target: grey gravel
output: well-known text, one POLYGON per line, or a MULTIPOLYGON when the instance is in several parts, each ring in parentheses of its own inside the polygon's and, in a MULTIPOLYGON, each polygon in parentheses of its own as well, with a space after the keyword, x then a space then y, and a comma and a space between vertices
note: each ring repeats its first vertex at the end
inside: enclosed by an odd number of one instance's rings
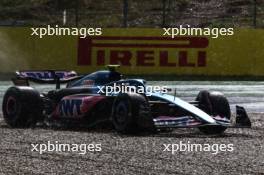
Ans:
POLYGON ((264 118, 263 114, 256 114, 250 114, 253 125, 253 129, 228 129, 222 136, 205 136, 195 129, 179 129, 169 133, 162 133, 149 135, 145 134, 140 136, 126 136, 118 134, 110 129, 104 131, 100 130, 83 130, 75 131, 69 130, 47 129, 39 127, 32 129, 12 129, 7 126, 1 117, 0 120, 0 174, 264 174, 264 118), (84 143, 102 143, 102 152, 89 152, 84 155, 71 152, 53 152, 45 153, 41 155, 37 152, 32 152, 32 143, 46 143, 49 141, 63 143, 75 143, 79 144, 84 143), (202 144, 206 143, 213 144, 234 144, 234 152, 221 152, 215 155, 210 152, 176 152, 174 155, 169 152, 164 152, 163 144, 176 144, 181 141, 184 143, 198 143, 202 144))

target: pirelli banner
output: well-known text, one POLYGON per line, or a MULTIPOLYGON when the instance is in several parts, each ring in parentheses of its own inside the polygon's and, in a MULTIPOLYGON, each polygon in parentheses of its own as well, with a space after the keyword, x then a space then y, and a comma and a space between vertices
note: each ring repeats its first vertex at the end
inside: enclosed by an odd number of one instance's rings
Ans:
POLYGON ((41 38, 35 36, 31 36, 31 32, 30 28, 0 28, 0 72, 12 72, 18 69, 46 69, 75 70, 80 73, 85 73, 94 71, 102 68, 108 64, 121 64, 120 72, 127 74, 156 75, 154 74, 165 75, 171 74, 180 75, 211 76, 264 76, 264 30, 244 29, 236 29, 233 36, 220 36, 217 38, 213 38, 206 36, 184 36, 172 38, 167 36, 163 36, 163 29, 102 29, 102 35, 98 36, 89 36, 85 38, 79 38, 75 36, 45 36, 41 38))

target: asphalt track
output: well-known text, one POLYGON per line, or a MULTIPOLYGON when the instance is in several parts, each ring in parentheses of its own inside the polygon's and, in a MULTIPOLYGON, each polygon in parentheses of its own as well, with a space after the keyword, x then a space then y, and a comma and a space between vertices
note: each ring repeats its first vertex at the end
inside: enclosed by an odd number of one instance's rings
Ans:
MULTIPOLYGON (((170 85, 177 88, 177 95, 187 100, 195 98, 199 90, 205 89, 222 91, 226 94, 232 106, 239 104, 245 106, 248 111, 253 124, 252 129, 228 129, 222 136, 207 136, 202 134, 196 129, 178 129, 170 133, 146 134, 135 136, 129 136, 119 135, 110 128, 102 130, 102 129, 77 130, 45 128, 39 127, 32 129, 10 129, 0 117, 0 174, 264 174, 264 118, 263 110, 264 98, 262 97, 264 88, 264 82, 150 82, 151 85, 170 85), (102 147, 102 152, 88 152, 84 155, 70 152, 53 152, 45 153, 41 155, 37 152, 32 152, 31 144, 42 143, 46 143, 49 141, 63 143, 74 143, 78 144, 85 143, 101 143, 102 147), (217 154, 212 154, 212 152, 189 151, 172 153, 164 150, 163 144, 179 144, 180 142, 198 144, 233 144, 235 149, 231 152, 226 152, 222 151, 217 154)), ((1 82, 0 87, 0 99, 2 99, 2 94, 10 84, 7 82, 1 82)), ((51 86, 38 86, 37 88, 44 90, 52 88, 51 86)))

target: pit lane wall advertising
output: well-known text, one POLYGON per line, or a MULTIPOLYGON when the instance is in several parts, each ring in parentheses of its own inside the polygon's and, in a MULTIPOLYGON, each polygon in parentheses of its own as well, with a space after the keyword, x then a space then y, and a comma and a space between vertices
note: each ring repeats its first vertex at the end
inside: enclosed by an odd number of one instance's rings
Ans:
POLYGON ((214 39, 209 36, 184 36, 172 38, 163 35, 164 31, 160 29, 102 29, 102 36, 89 36, 85 38, 79 38, 75 36, 45 36, 42 38, 35 36, 31 36, 31 32, 30 28, 12 28, 2 27, 0 30, 0 72, 5 73, 10 73, 19 70, 49 70, 53 69, 64 70, 74 70, 80 74, 94 71, 102 68, 108 64, 121 64, 120 71, 125 74, 157 75, 183 75, 206 76, 264 76, 264 30, 248 29, 236 29, 233 36, 220 36, 214 39))

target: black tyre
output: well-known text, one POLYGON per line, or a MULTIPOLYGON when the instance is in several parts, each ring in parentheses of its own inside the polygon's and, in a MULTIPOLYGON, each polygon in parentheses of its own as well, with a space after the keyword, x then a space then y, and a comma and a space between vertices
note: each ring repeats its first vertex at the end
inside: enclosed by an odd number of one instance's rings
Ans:
MULTIPOLYGON (((229 119, 231 118, 231 114, 230 107, 229 103, 227 99, 223 94, 219 92, 215 92, 201 91, 198 95, 196 99, 196 101, 199 101, 199 108, 201 109, 210 115, 215 116, 219 115, 219 116, 228 118, 229 119)), ((227 128, 222 126, 206 126, 204 127, 200 127, 199 130, 204 133, 207 134, 220 134, 224 132, 227 128)))
POLYGON ((35 90, 33 88, 27 87, 10 87, 6 92, 4 96, 2 108, 4 120, 10 126, 16 128, 24 128, 32 126, 34 126, 38 120, 39 120, 42 115, 42 106, 40 94, 35 90))
POLYGON ((139 94, 133 93, 122 93, 124 94, 119 94, 116 98, 113 104, 112 115, 112 122, 114 126, 115 129, 119 132, 125 134, 129 134, 138 133, 139 131, 153 129, 154 126, 153 121, 150 114, 150 109, 149 104, 145 96, 139 94))

